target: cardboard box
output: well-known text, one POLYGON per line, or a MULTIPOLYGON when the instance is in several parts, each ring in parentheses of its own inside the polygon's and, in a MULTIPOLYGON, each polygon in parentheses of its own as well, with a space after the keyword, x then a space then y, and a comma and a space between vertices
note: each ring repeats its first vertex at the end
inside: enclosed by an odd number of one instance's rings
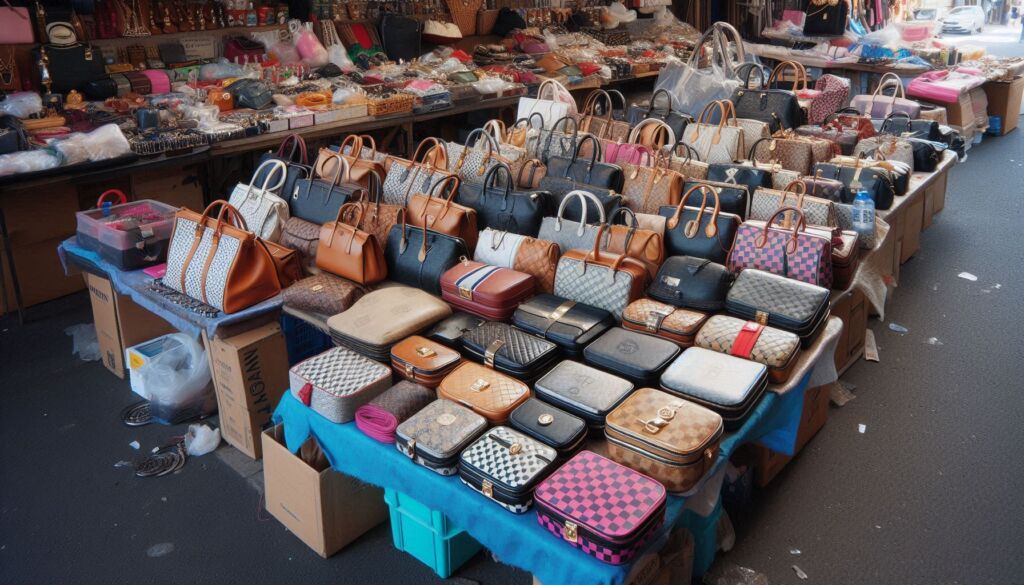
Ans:
POLYGON ((976 119, 972 98, 970 93, 962 93, 958 102, 946 103, 931 102, 927 100, 918 100, 921 101, 946 108, 946 117, 949 125, 962 126, 973 126, 976 119))
POLYGON ((384 521, 388 516, 388 509, 380 489, 330 469, 316 469, 288 450, 284 445, 283 426, 278 425, 262 433, 263 466, 266 509, 289 530, 324 558, 329 557, 384 521))
POLYGON ((906 209, 903 215, 904 219, 901 243, 901 247, 900 264, 904 263, 914 256, 920 248, 920 238, 923 227, 924 199, 924 193, 920 191, 909 196, 914 198, 906 205, 906 209))
POLYGON ((982 87, 988 99, 988 115, 993 116, 998 116, 1002 119, 1000 133, 1003 136, 1018 126, 1022 100, 1024 96, 1024 77, 1018 77, 1009 82, 988 81, 982 87))
POLYGON ((774 451, 756 443, 750 444, 754 455, 755 479, 759 487, 764 487, 774 479, 778 474, 810 441, 824 426, 828 419, 831 384, 807 389, 804 396, 804 401, 800 424, 798 428, 794 456, 788 456, 774 451))
MULTIPOLYGON (((648 553, 633 561, 633 567, 625 581, 625 585, 691 585, 693 574, 694 552, 695 541, 689 531, 683 528, 676 528, 667 539, 661 537, 664 544, 657 552, 648 553)), ((535 576, 532 581, 533 585, 543 585, 535 576)))
POLYGON ((135 303, 129 296, 117 294, 113 289, 111 281, 105 278, 90 274, 85 274, 85 283, 88 288, 93 311, 93 315, 104 366, 113 373, 123 379, 127 375, 124 361, 125 349, 148 340, 176 331, 168 322, 135 303))
POLYGON ((836 369, 841 374, 860 358, 863 352, 867 325, 867 320, 869 308, 866 297, 860 287, 847 291, 834 293, 831 302, 831 314, 841 319, 843 323, 843 328, 836 349, 834 359, 836 369))
POLYGON ((227 442, 254 459, 261 457, 260 433, 270 420, 271 415, 281 396, 288 387, 288 364, 284 335, 278 322, 271 322, 232 336, 220 337, 210 340, 205 336, 218 403, 222 434, 227 442))
POLYGON ((922 229, 926 229, 932 225, 935 215, 941 211, 944 207, 948 176, 948 169, 936 176, 930 185, 925 189, 924 196, 924 202, 922 224, 922 229))

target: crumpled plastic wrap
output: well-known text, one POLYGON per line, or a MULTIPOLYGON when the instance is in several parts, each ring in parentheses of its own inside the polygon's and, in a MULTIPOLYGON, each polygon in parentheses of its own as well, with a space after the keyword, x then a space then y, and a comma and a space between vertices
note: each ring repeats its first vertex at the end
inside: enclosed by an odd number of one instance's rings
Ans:
POLYGON ((42 111, 42 101, 40 95, 35 92, 18 92, 7 95, 6 99, 0 102, 0 111, 19 118, 26 118, 33 114, 42 111))
POLYGON ((58 150, 51 148, 18 152, 4 155, 0 155, 0 177, 49 169, 60 166, 63 158, 58 150))
POLYGON ((50 145, 56 148, 65 158, 63 164, 67 165, 90 161, 106 160, 126 155, 131 152, 130 144, 117 124, 106 124, 88 133, 72 133, 67 138, 51 140, 50 145))

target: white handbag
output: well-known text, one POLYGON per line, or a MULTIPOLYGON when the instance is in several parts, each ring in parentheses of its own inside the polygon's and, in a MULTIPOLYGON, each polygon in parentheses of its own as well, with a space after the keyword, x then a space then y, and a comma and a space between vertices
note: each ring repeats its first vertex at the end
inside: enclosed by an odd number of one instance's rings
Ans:
POLYGON ((563 254, 570 249, 592 249, 601 226, 606 223, 605 210, 599 199, 594 194, 581 190, 575 190, 568 193, 562 200, 555 217, 543 217, 538 239, 554 242, 563 254), (582 222, 561 219, 568 202, 575 197, 580 200, 583 213, 582 222), (599 224, 587 224, 588 199, 598 209, 599 224))
POLYGON ((249 230, 262 239, 277 242, 284 224, 290 217, 288 203, 278 195, 286 180, 287 168, 284 162, 274 159, 266 161, 258 167, 248 184, 238 183, 230 195, 229 202, 242 216, 249 230), (266 167, 266 172, 262 185, 257 187, 253 184, 266 167), (277 179, 272 185, 268 185, 276 175, 277 179))
POLYGON ((506 268, 513 268, 516 255, 526 236, 509 232, 487 228, 479 233, 476 248, 474 252, 474 260, 486 264, 506 268))
POLYGON ((743 130, 730 122, 735 120, 735 116, 729 117, 727 107, 720 102, 714 102, 706 107, 702 112, 696 123, 689 125, 685 130, 681 142, 693 148, 698 154, 701 160, 709 164, 720 163, 731 163, 743 157, 743 130), (710 124, 706 122, 715 107, 720 113, 720 120, 718 124, 710 124))
POLYGON ((516 119, 529 118, 531 114, 538 113, 542 115, 545 128, 552 129, 557 121, 568 115, 575 117, 578 113, 575 100, 566 88, 556 80, 546 80, 539 85, 536 98, 522 97, 519 101, 516 119))

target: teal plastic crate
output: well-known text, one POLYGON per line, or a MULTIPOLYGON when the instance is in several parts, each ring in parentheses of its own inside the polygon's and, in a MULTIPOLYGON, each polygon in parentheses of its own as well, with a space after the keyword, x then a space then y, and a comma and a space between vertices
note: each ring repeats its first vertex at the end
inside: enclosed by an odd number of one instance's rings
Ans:
POLYGON ((386 487, 384 493, 385 500, 389 507, 393 541, 396 548, 409 554, 433 569, 440 578, 445 579, 477 553, 482 546, 466 532, 452 524, 445 514, 428 507, 408 495, 386 487))

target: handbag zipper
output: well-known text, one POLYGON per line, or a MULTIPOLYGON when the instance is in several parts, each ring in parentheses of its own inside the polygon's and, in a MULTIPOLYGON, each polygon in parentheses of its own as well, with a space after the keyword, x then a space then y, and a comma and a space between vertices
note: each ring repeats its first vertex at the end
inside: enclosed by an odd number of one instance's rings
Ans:
MULTIPOLYGON (((690 451, 690 455, 674 454, 664 447, 647 440, 638 433, 624 431, 610 425, 606 427, 605 434, 607 440, 615 442, 623 443, 626 438, 634 439, 649 448, 654 452, 654 456, 658 456, 658 453, 667 454, 659 456, 667 462, 671 462, 677 465, 688 465, 694 463, 705 456, 705 452, 712 441, 721 436, 721 425, 718 430, 704 439, 697 447, 690 451), (672 456, 687 457, 687 461, 674 461, 668 458, 672 456)), ((636 447, 631 448, 636 451, 636 447)))
POLYGON ((685 468, 697 466, 706 460, 710 460, 713 453, 710 448, 703 449, 698 456, 698 458, 691 461, 685 462, 674 461, 660 456, 650 451, 644 451, 633 445, 620 439, 605 435, 608 442, 667 466, 678 468, 685 468))

